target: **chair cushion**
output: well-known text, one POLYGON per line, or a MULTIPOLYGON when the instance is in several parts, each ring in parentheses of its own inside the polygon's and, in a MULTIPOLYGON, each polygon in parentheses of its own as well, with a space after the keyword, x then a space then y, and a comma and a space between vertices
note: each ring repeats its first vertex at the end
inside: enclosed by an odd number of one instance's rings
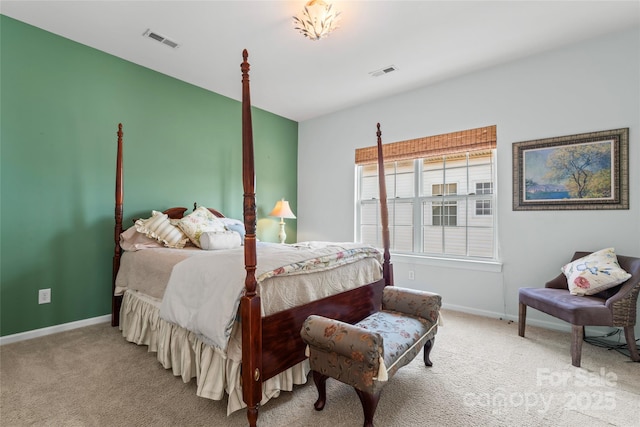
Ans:
POLYGON ((563 289, 545 288, 520 288, 519 293, 519 302, 526 305, 575 325, 610 326, 613 324, 612 312, 605 305, 606 300, 592 296, 581 296, 571 295, 568 290, 563 289))

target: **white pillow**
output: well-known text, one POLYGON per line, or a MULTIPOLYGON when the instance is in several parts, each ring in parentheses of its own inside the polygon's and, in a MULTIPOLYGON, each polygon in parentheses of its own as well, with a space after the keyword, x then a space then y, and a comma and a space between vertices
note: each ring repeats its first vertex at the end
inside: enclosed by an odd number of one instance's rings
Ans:
POLYGON ((200 240, 201 248, 205 250, 210 250, 233 249, 241 246, 241 239, 239 234, 234 231, 227 230, 220 232, 205 232, 200 235, 200 240))
POLYGON ((243 243, 246 234, 244 222, 236 219, 228 218, 220 218, 221 222, 224 224, 226 229, 233 231, 239 234, 243 243))
POLYGON ((135 225, 120 234, 120 239, 119 239, 121 248, 126 251, 135 251, 147 248, 152 248, 163 247, 163 244, 156 239, 148 237, 144 234, 137 231, 135 225))
POLYGON ((184 217, 177 222, 178 227, 181 229, 196 246, 201 247, 200 236, 205 232, 221 232, 225 231, 225 226, 219 219, 206 208, 201 206, 185 217, 184 217))
POLYGON ((593 295, 605 290, 616 286, 624 282, 632 276, 620 267, 618 263, 614 248, 606 248, 571 262, 562 267, 561 270, 567 278, 569 290, 572 295, 593 295))
POLYGON ((152 211, 152 217, 145 219, 140 219, 135 222, 135 227, 137 231, 157 240, 165 244, 165 246, 175 248, 183 248, 189 239, 178 227, 172 225, 167 215, 161 212, 156 211, 152 211))

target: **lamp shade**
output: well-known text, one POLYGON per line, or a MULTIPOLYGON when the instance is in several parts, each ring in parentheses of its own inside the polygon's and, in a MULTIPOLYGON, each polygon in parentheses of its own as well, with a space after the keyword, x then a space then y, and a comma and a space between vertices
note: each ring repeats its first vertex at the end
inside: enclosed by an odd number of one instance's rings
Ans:
POLYGON ((296 218, 289 205, 289 201, 288 203, 284 198, 277 202, 274 208, 269 215, 275 217, 286 218, 291 219, 296 218))
POLYGON ((309 39, 316 41, 326 37, 334 30, 338 28, 338 23, 340 19, 340 12, 337 12, 333 5, 329 4, 322 0, 312 0, 305 4, 304 10, 297 16, 293 16, 295 27, 299 32, 309 39))

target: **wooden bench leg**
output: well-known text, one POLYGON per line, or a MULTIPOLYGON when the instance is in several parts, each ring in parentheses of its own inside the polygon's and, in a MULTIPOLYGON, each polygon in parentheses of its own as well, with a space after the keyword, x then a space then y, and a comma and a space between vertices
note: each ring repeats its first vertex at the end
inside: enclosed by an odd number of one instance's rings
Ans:
POLYGON ((318 391, 318 398, 314 405, 315 410, 319 411, 323 409, 325 405, 326 401, 326 383, 328 376, 318 373, 320 372, 313 371, 313 376, 314 382, 318 391))
POLYGON ((423 354, 424 362, 426 366, 431 367, 432 363, 430 359, 430 353, 433 347, 434 341, 435 341, 435 337, 433 337, 425 343, 423 350, 423 354))
POLYGON ((364 418, 364 422, 363 427, 373 427, 373 419, 379 400, 380 396, 380 392, 373 394, 361 391, 362 390, 355 389, 357 394, 360 399, 363 408, 364 418))

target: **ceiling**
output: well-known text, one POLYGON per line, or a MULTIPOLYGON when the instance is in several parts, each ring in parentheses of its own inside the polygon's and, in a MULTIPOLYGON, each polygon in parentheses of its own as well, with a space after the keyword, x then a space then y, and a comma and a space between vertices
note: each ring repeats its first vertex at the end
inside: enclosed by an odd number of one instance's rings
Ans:
POLYGON ((248 48, 251 67, 251 98, 254 106, 296 121, 306 120, 396 93, 402 92, 603 34, 640 25, 640 1, 332 1, 341 14, 340 28, 324 40, 310 41, 294 30, 292 16, 302 10, 306 1, 161 1, 157 0, 119 1, 4 1, 0 3, 0 13, 64 37, 236 100, 241 98, 241 49, 248 48), (176 50, 143 36, 147 28, 180 44, 176 50), (392 65, 398 70, 375 78, 369 74, 392 65))

